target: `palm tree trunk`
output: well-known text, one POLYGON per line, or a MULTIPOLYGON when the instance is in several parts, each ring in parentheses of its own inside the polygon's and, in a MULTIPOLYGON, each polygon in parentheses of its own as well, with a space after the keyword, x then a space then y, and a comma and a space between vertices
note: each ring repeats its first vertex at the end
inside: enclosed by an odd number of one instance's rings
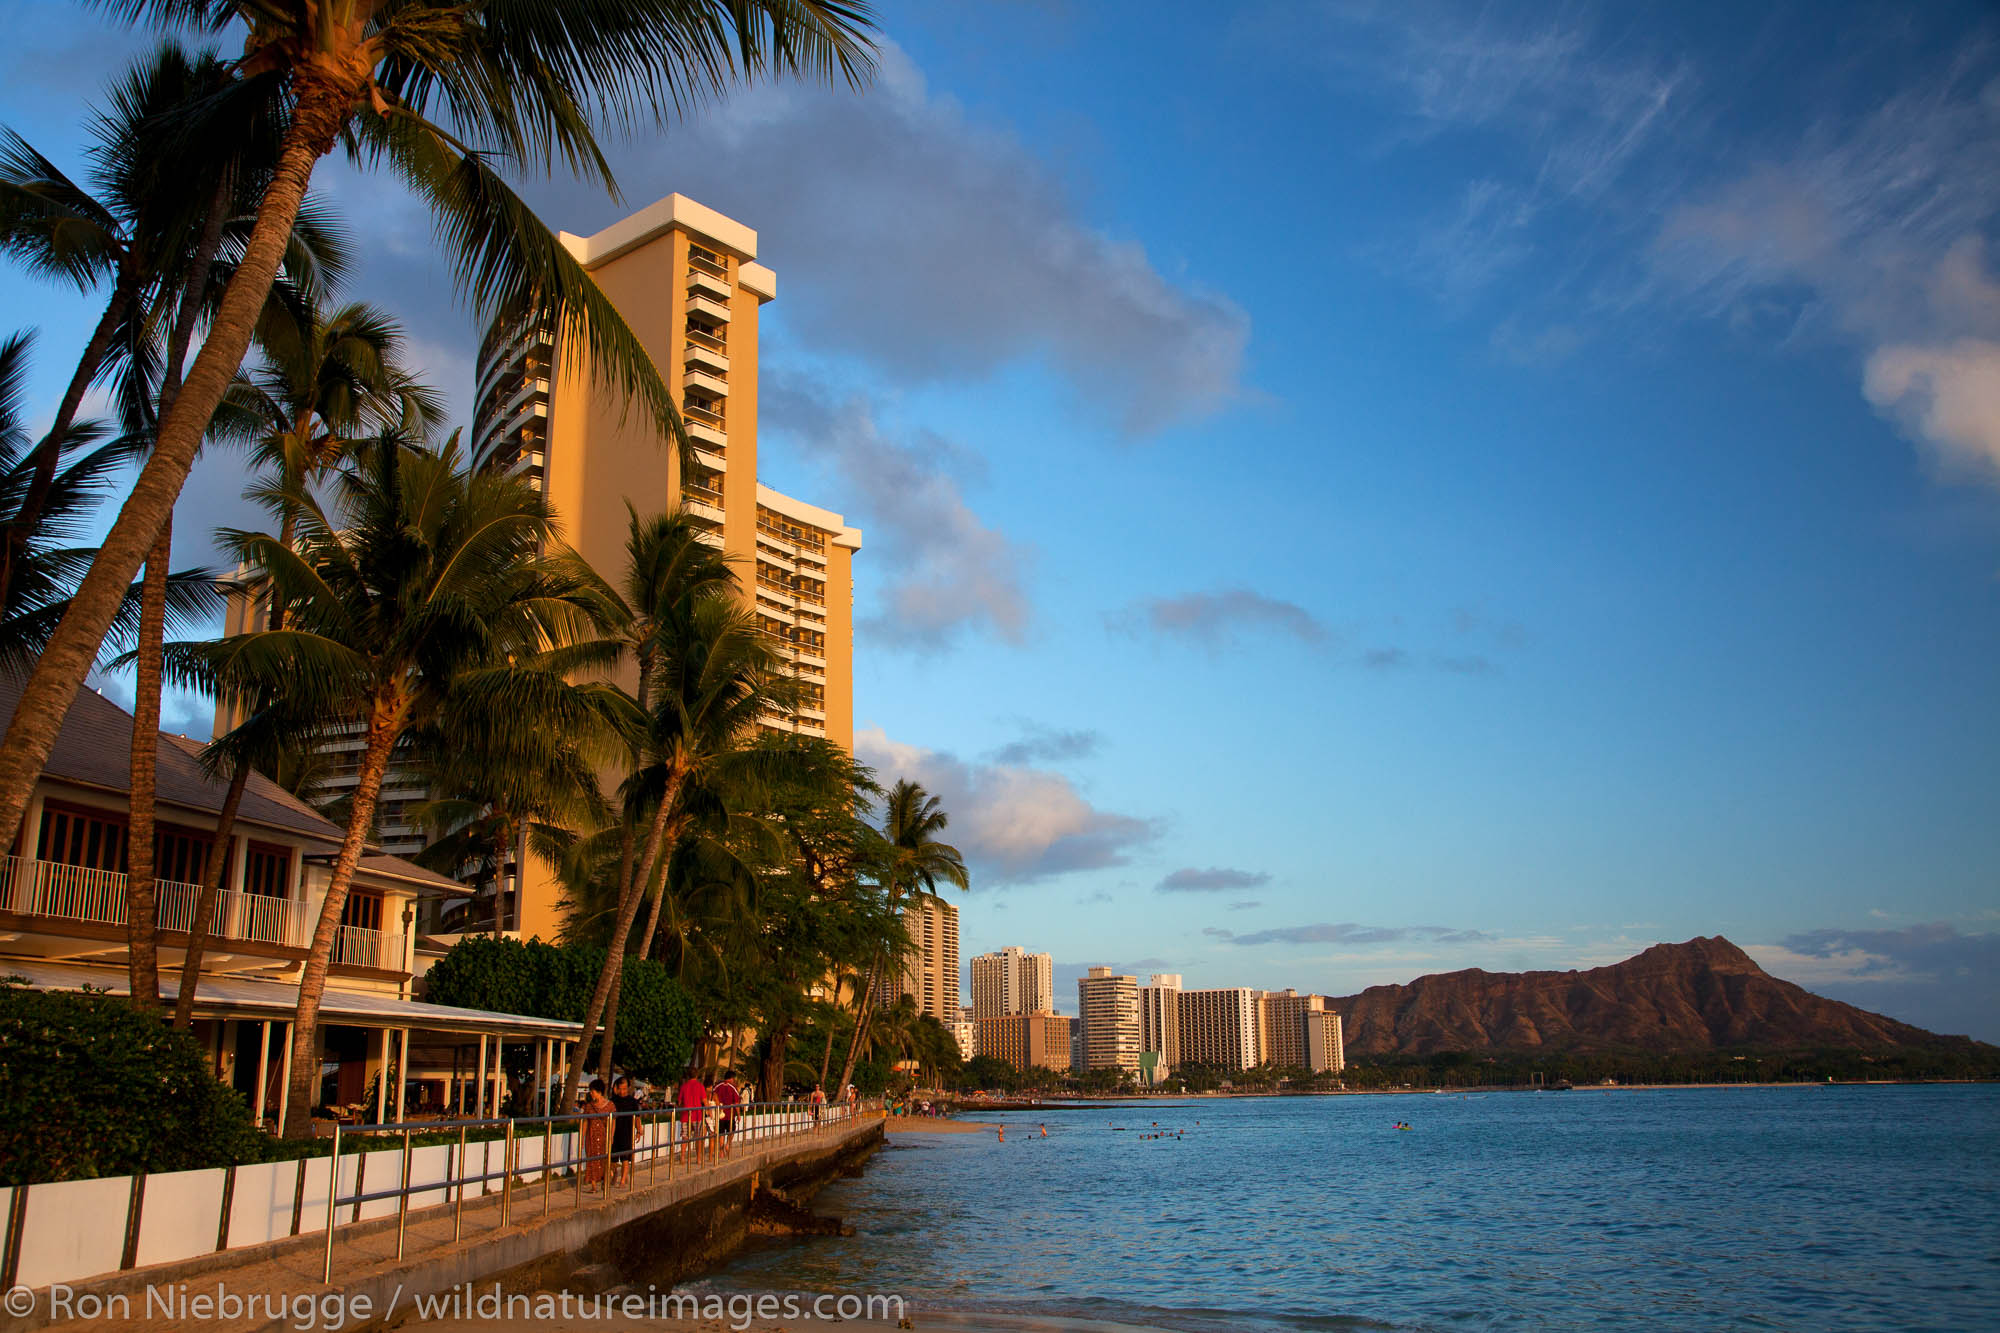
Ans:
POLYGON ((155 792, 163 662, 164 615, 172 535, 170 514, 146 563, 142 587, 130 769, 127 908, 128 976, 132 1002, 143 1009, 156 1009, 160 1003, 158 978, 155 792))
POLYGON ((578 1056, 566 1080, 561 1105, 568 1107, 575 1102, 589 1048, 609 1005, 612 992, 622 972, 622 959, 642 898, 642 885, 650 882, 668 827, 679 784, 679 774, 669 770, 660 805, 651 825, 638 876, 621 886, 620 900, 605 964, 595 985, 578 1040, 578 1056))
POLYGON ((50 428, 33 454, 34 469, 19 508, 0 548, 0 605, 5 605, 12 574, 39 521, 53 485, 63 445, 90 385, 96 379, 117 329, 129 313, 137 289, 121 268, 111 298, 89 341, 60 403, 50 428))
POLYGON ((284 1137, 296 1139, 310 1136, 312 1100, 317 1088, 320 1066, 317 1038, 317 1016, 323 996, 336 935, 350 887, 373 818, 388 761, 401 730, 401 711, 396 700, 379 695, 371 707, 364 751, 344 839, 333 867, 300 980, 292 1042, 291 1073, 284 1137))
POLYGON ((190 930, 182 966, 173 1022, 175 1028, 190 1030, 203 956, 209 937, 209 923, 214 915, 222 884, 227 875, 233 827, 251 770, 248 759, 238 759, 219 817, 212 850, 205 864, 202 885, 190 930))
MULTIPOLYGON (((158 415, 163 419, 178 398, 188 350, 228 210, 230 179, 226 171, 216 184, 207 218, 178 295, 161 382, 158 415)), ((136 703, 149 697, 155 726, 142 732, 135 723, 133 762, 135 775, 141 763, 141 745, 147 747, 146 764, 156 765, 157 727, 162 677, 166 579, 170 565, 172 517, 171 509, 154 551, 149 554, 142 599, 136 703)), ((202 958, 226 863, 235 814, 248 780, 248 762, 239 762, 231 780, 213 846, 214 867, 205 863, 177 988, 174 1027, 190 1029, 202 958)), ((132 827, 147 826, 146 843, 151 846, 156 803, 156 786, 151 786, 143 803, 135 780, 131 808, 132 827)))
POLYGON ((129 585, 154 544, 182 488, 207 427, 244 356, 286 250, 316 162, 331 149, 359 94, 359 82, 338 82, 320 70, 306 70, 296 81, 297 99, 273 175, 238 267, 225 291, 203 347, 160 430, 156 446, 22 692, 0 748, 0 829, 17 827, 73 699, 93 663, 129 585))
POLYGON ((882 955, 879 950, 876 959, 871 965, 868 976, 868 983, 859 1007, 854 1034, 847 1051, 841 1075, 836 1086, 843 1091, 850 1081, 871 1020, 882 955))

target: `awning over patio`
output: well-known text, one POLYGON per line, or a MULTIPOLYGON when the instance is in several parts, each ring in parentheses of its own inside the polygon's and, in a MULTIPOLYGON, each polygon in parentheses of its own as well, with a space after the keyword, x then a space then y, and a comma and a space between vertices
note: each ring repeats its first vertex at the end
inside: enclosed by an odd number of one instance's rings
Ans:
MULTIPOLYGON (((328 989, 320 1007, 320 1022, 378 1029, 399 1029, 512 1038, 545 1037, 574 1042, 581 1036, 581 1023, 438 1005, 384 995, 328 989)), ((194 1010, 197 1017, 214 1019, 289 1020, 297 1006, 297 985, 238 977, 201 977, 194 1010)), ((0 960, 0 977, 17 976, 39 990, 81 990, 86 986, 116 994, 130 994, 124 972, 62 963, 26 960, 0 960)), ((177 976, 167 971, 160 978, 163 1001, 171 1005, 177 997, 177 976)))

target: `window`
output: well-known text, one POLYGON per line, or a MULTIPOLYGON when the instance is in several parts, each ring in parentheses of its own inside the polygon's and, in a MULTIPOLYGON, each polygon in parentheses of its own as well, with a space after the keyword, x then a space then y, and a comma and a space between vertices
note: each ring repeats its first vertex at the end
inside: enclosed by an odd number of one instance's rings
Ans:
POLYGON ((343 908, 341 922, 343 926, 376 931, 382 929, 383 897, 379 891, 351 890, 343 908))
POLYGON ((40 860, 119 873, 125 872, 126 828, 124 818, 118 816, 50 804, 45 806, 36 856, 40 860))
POLYGON ((247 856, 245 889, 248 893, 278 898, 288 898, 291 875, 291 850, 287 847, 252 842, 249 847, 247 856))
POLYGON ((161 825, 156 838, 155 875, 160 880, 191 884, 204 883, 207 856, 214 837, 189 830, 161 825))

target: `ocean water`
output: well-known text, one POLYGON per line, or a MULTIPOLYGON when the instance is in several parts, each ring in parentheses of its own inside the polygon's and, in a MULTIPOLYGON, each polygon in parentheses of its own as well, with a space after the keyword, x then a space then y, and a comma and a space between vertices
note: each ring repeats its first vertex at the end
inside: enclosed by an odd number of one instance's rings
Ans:
POLYGON ((776 1244, 750 1252, 704 1285, 716 1291, 900 1293, 922 1327, 927 1310, 1093 1319, 1164 1329, 2000 1329, 2000 1086, 1876 1087, 1443 1094, 1194 1101, 1005 1117, 1006 1143, 989 1134, 901 1136, 857 1178, 834 1184, 814 1204, 854 1225, 856 1236, 776 1244))

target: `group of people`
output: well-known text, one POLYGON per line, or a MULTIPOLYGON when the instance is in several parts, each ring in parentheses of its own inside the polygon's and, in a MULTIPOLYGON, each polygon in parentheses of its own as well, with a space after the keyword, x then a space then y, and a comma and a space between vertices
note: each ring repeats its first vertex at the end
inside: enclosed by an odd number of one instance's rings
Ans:
MULTIPOLYGON (((594 1079, 579 1096, 578 1110, 584 1119, 585 1188, 593 1192, 603 1192, 609 1167, 609 1188, 616 1190, 630 1185, 640 1113, 650 1108, 627 1075, 618 1074, 607 1087, 603 1079, 594 1079)), ((746 1097, 732 1074, 692 1069, 676 1090, 672 1104, 679 1127, 673 1147, 678 1159, 688 1162, 708 1147, 718 1156, 728 1156, 738 1111, 746 1097)))

